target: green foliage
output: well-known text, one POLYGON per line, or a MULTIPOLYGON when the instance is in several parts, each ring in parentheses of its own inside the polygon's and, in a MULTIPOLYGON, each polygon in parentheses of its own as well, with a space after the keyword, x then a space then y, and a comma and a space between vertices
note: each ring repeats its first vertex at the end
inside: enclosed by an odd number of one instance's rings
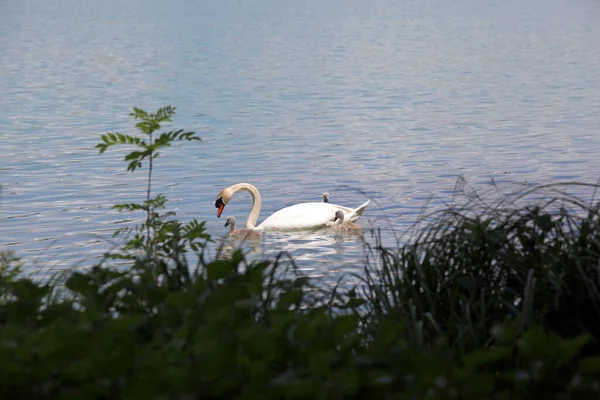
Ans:
POLYGON ((4 281, 12 282, 22 271, 22 263, 17 256, 15 258, 13 251, 0 251, 0 275, 4 281))
POLYGON ((129 162, 127 169, 132 172, 142 165, 143 160, 148 159, 149 164, 146 201, 139 203, 114 204, 113 209, 120 211, 143 211, 146 215, 146 220, 139 225, 116 230, 114 236, 126 233, 130 237, 121 251, 107 256, 114 259, 138 260, 134 265, 143 265, 143 269, 149 267, 146 259, 153 259, 152 267, 164 273, 163 279, 170 274, 170 270, 186 271, 189 267, 185 255, 188 248, 198 254, 205 245, 205 241, 211 239, 205 232, 205 222, 200 223, 194 220, 184 225, 177 221, 168 219, 175 216, 175 211, 158 212, 166 208, 167 198, 161 194, 151 198, 151 188, 153 160, 159 156, 158 149, 171 146, 173 141, 191 141, 200 140, 195 133, 178 130, 161 133, 157 138, 153 140, 153 134, 160 129, 163 123, 171 122, 176 110, 171 106, 165 106, 150 114, 142 109, 134 107, 134 112, 129 115, 139 121, 135 126, 147 140, 120 133, 108 133, 101 135, 102 142, 95 146, 103 154, 108 147, 115 145, 132 145, 138 149, 126 154, 124 161, 129 162), (132 254, 132 250, 140 251, 132 254))
POLYGON ((14 280, 7 289, 19 295, 0 306, 0 398, 273 398, 456 398, 469 399, 492 398, 562 398, 593 398, 598 396, 599 357, 581 357, 582 349, 591 338, 585 335, 567 339, 535 325, 521 331, 516 323, 493 326, 490 346, 463 352, 455 350, 442 335, 430 343, 416 343, 408 329, 409 321, 379 320, 377 334, 371 335, 359 327, 362 319, 358 304, 352 306, 352 295, 339 294, 337 304, 344 307, 345 313, 336 312, 322 300, 329 293, 322 293, 320 300, 310 295, 314 290, 307 279, 298 275, 281 281, 273 277, 287 265, 275 262, 247 262, 239 249, 228 259, 203 263, 186 286, 158 284, 153 269, 121 271, 99 266, 87 272, 73 272, 65 283, 69 296, 61 301, 43 302, 45 294, 50 289, 23 279, 14 280))
POLYGON ((167 122, 171 122, 172 117, 175 113, 175 108, 170 106, 161 107, 156 113, 148 113, 141 109, 134 107, 134 112, 129 115, 142 122, 136 123, 136 128, 144 135, 148 135, 148 142, 141 138, 119 133, 108 133, 101 135, 102 143, 97 144, 96 146, 101 154, 105 152, 107 148, 118 144, 127 145, 133 145, 139 149, 129 153, 125 156, 124 160, 129 162, 127 170, 132 172, 142 166, 143 159, 149 159, 151 164, 153 158, 157 158, 159 149, 171 146, 172 141, 180 141, 184 140, 188 141, 201 140, 194 132, 186 132, 183 130, 170 131, 162 134, 154 140, 152 139, 153 133, 161 128, 161 124, 167 122))
POLYGON ((16 257, 12 251, 0 251, 0 304, 5 303, 10 295, 7 289, 22 272, 22 262, 16 257))

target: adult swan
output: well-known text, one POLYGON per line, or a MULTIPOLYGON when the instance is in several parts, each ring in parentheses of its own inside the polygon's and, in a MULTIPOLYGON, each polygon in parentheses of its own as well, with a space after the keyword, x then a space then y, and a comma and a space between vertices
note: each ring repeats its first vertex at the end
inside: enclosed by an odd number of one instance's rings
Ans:
POLYGON ((273 231, 308 230, 323 228, 333 225, 336 212, 340 209, 344 214, 344 220, 353 222, 357 220, 370 202, 370 199, 355 209, 330 203, 318 202, 299 203, 282 209, 276 212, 263 221, 260 225, 256 226, 261 207, 261 197, 256 187, 247 183, 239 183, 222 190, 217 196, 215 206, 218 210, 216 215, 219 219, 226 205, 227 205, 235 193, 242 190, 250 193, 253 200, 253 206, 246 222, 246 228, 261 231, 273 231))

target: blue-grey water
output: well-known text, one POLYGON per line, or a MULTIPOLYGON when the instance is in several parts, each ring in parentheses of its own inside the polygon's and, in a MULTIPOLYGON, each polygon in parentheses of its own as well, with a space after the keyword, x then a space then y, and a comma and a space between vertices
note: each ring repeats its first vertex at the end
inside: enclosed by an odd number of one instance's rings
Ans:
MULTIPOLYGON (((110 209, 114 203, 140 201, 145 197, 145 169, 129 174, 122 159, 127 149, 111 149, 101 156, 94 148, 103 132, 135 133, 129 113, 134 105, 152 111, 168 103, 178 108, 173 127, 196 131, 203 140, 165 149, 156 163, 154 190, 166 194, 181 220, 206 220, 209 234, 224 235, 224 218, 216 219, 215 196, 221 189, 238 182, 250 182, 259 188, 264 202, 259 221, 280 208, 299 202, 320 201, 322 192, 330 191, 332 202, 355 207, 370 197, 373 201, 359 221, 366 227, 381 227, 386 243, 395 243, 395 235, 413 223, 425 205, 435 210, 448 202, 459 175, 475 187, 487 188, 492 177, 500 184, 511 182, 597 181, 600 176, 600 5, 597 0, 327 0, 288 1, 272 0, 168 1, 152 0, 0 0, 0 250, 13 249, 33 272, 91 262, 116 243, 110 233, 135 221, 110 209)), ((360 271, 363 245, 361 237, 321 234, 265 234, 253 250, 260 256, 287 249, 315 277, 360 271)), ((241 226, 251 207, 250 195, 240 192, 226 208, 224 215, 235 215, 241 226)))

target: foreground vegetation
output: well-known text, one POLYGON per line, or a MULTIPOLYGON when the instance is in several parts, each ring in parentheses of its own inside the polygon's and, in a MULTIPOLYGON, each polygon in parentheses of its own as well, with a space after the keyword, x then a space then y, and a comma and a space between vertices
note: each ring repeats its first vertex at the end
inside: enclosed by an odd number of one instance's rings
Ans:
MULTIPOLYGON (((410 244, 391 249, 378 245, 366 248, 365 270, 353 288, 321 288, 294 270, 293 261, 282 256, 270 261, 248 261, 239 249, 228 259, 208 260, 202 252, 210 238, 197 220, 183 225, 170 213, 161 213, 168 201, 162 196, 151 197, 151 165, 149 169, 147 199, 141 204, 116 205, 115 209, 142 212, 146 218, 140 225, 116 234, 128 235, 124 247, 87 272, 70 272, 58 280, 36 283, 22 276, 18 259, 5 252, 0 259, 0 398, 246 399, 253 398, 317 399, 526 398, 597 398, 600 394, 600 242, 599 207, 561 192, 550 193, 546 200, 521 205, 514 199, 489 205, 478 200, 437 213, 414 236, 410 244), (128 268, 110 266, 112 260, 127 261, 128 268)), ((100 152, 116 144, 139 146, 126 157, 131 171, 156 158, 157 151, 176 140, 195 140, 192 132, 172 131, 153 139, 153 133, 174 114, 173 108, 164 108, 152 115, 136 108, 134 113, 142 138, 117 134, 104 134, 100 152)))

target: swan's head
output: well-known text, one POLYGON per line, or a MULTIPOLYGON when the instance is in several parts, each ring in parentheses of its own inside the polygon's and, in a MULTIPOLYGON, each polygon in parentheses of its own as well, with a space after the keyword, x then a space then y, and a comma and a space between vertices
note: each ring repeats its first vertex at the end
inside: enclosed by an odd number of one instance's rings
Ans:
POLYGON ((339 219, 341 224, 344 220, 344 214, 341 210, 337 210, 335 214, 334 221, 335 223, 339 219))
POLYGON ((227 205, 231 198, 233 194, 229 188, 222 190, 217 196, 217 198, 215 202, 215 206, 218 210, 217 212, 217 216, 219 219, 224 209, 225 205, 227 205))
POLYGON ((230 225, 235 226, 235 217, 233 216, 229 216, 227 219, 225 225, 224 223, 224 227, 226 227, 230 225))
POLYGON ((326 203, 330 202, 329 201, 329 194, 328 192, 324 192, 322 196, 323 196, 323 201, 326 203))

